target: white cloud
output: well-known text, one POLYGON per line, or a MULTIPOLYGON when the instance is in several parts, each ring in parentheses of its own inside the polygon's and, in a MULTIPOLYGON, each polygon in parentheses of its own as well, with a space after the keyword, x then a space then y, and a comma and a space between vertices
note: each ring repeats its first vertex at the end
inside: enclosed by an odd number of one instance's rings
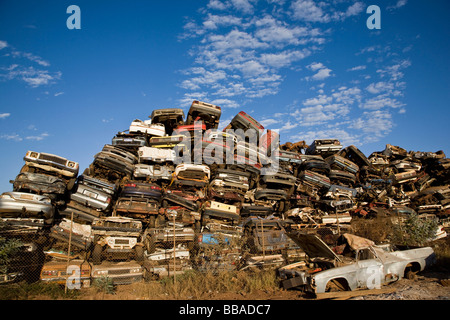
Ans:
POLYGON ((0 40, 0 50, 4 49, 4 48, 8 47, 8 43, 5 41, 0 40))
POLYGON ((229 6, 218 0, 210 0, 207 6, 208 8, 218 10, 224 10, 229 6))
POLYGON ((208 15, 207 19, 203 22, 203 26, 207 29, 216 29, 223 26, 229 26, 236 25, 238 26, 242 24, 242 19, 238 17, 236 17, 229 15, 216 15, 208 14, 208 15))
MULTIPOLYGON (((188 107, 192 100, 214 101, 225 108, 235 108, 251 104, 252 100, 278 94, 283 88, 282 83, 292 74, 284 72, 284 68, 296 73, 302 70, 298 62, 322 50, 321 45, 329 39, 333 28, 323 29, 320 23, 339 22, 361 14, 365 5, 359 1, 338 0, 329 2, 308 0, 280 1, 271 1, 261 10, 256 0, 211 0, 200 12, 203 16, 190 22, 189 31, 195 36, 199 36, 189 53, 193 60, 193 67, 183 73, 186 77, 180 81, 179 86, 189 92, 183 93, 180 102, 188 107)), ((328 59, 322 62, 314 61, 303 68, 304 80, 315 81, 314 86, 311 90, 316 90, 316 95, 304 98, 288 106, 279 108, 266 116, 262 115, 265 126, 275 126, 286 132, 291 132, 300 126, 330 132, 338 132, 344 136, 347 141, 360 142, 366 140, 364 131, 352 132, 357 123, 355 118, 368 124, 370 129, 377 120, 383 123, 386 129, 392 120, 375 113, 373 119, 367 119, 369 112, 383 111, 390 115, 395 107, 400 114, 405 106, 399 98, 405 85, 402 79, 405 68, 410 64, 409 60, 388 61, 391 57, 398 58, 390 47, 379 44, 361 49, 356 55, 367 53, 366 62, 347 67, 347 71, 363 71, 370 68, 378 71, 374 74, 360 74, 358 78, 326 91, 329 85, 328 78, 337 76, 329 66, 328 59)))
POLYGON ((406 105, 394 98, 391 98, 385 95, 381 95, 365 100, 364 102, 360 104, 360 108, 364 109, 373 110, 378 110, 384 108, 399 108, 404 106, 406 105))
POLYGON ((366 66, 364 65, 360 65, 358 66, 357 66, 347 69, 347 71, 356 71, 365 70, 366 68, 366 66))
POLYGON ((348 17, 360 14, 364 9, 364 4, 361 2, 357 2, 347 8, 346 13, 346 17, 348 17))
POLYGON ((322 63, 314 62, 309 65, 306 67, 313 71, 316 71, 320 69, 325 68, 325 67, 322 63))
POLYGON ((35 69, 34 67, 25 67, 14 65, 13 69, 11 65, 9 68, 2 68, 8 73, 0 74, 0 78, 3 78, 8 80, 17 79, 24 81, 29 85, 34 88, 44 85, 53 83, 55 80, 59 80, 61 77, 61 72, 55 72, 51 73, 46 70, 35 69))
POLYGON ((332 70, 326 67, 326 66, 319 62, 313 62, 307 66, 307 68, 315 72, 316 72, 312 77, 308 76, 304 78, 307 80, 323 80, 331 76, 331 74, 332 70))
POLYGON ((43 133, 37 136, 29 136, 25 137, 26 140, 41 141, 50 135, 47 133, 43 133))
POLYGON ((389 82, 379 81, 381 82, 372 83, 367 86, 366 90, 373 94, 377 94, 382 92, 391 91, 395 88, 394 87, 393 83, 389 82))
POLYGON ((267 87, 257 87, 248 91, 247 90, 246 97, 253 98, 261 98, 265 96, 278 94, 277 93, 279 92, 277 83, 272 85, 273 86, 267 87))
POLYGON ((404 6, 405 4, 406 6, 407 0, 398 0, 395 5, 393 5, 387 6, 387 9, 390 10, 397 9, 404 6))
POLYGON ((14 134, 6 134, 0 135, 0 139, 9 140, 17 141, 21 141, 24 139, 22 138, 17 134, 13 133, 14 134))
POLYGON ((311 79, 316 80, 323 80, 331 76, 331 74, 332 70, 328 68, 323 68, 325 69, 320 69, 317 73, 312 76, 311 79))
POLYGON ((406 59, 397 63, 378 70, 376 72, 382 77, 389 76, 392 81, 396 81, 404 77, 404 73, 401 71, 411 66, 411 61, 407 59, 406 59))
POLYGON ((180 86, 183 88, 191 90, 195 90, 199 89, 203 85, 212 85, 226 78, 226 73, 222 70, 212 71, 208 71, 203 68, 192 68, 184 73, 198 76, 194 77, 190 77, 189 79, 183 81, 180 86))
POLYGON ((350 6, 344 11, 337 11, 333 12, 332 16, 332 20, 341 21, 345 20, 347 18, 360 14, 365 8, 364 4, 361 2, 356 2, 350 6))
POLYGON ((50 73, 46 70, 37 70, 30 68, 27 69, 29 70, 25 70, 19 73, 19 77, 28 84, 32 87, 38 87, 38 86, 50 84, 54 82, 54 80, 59 80, 61 76, 61 72, 51 73, 53 74, 50 73))
POLYGON ((193 92, 185 93, 184 95, 180 100, 179 98, 179 103, 181 106, 181 108, 186 107, 184 108, 189 108, 192 103, 193 100, 205 101, 209 101, 210 100, 207 96, 207 94, 206 92, 196 91, 197 92, 193 92))
POLYGON ((290 66, 294 62, 303 59, 312 53, 307 49, 302 49, 304 50, 284 51, 276 53, 269 53, 261 55, 261 62, 271 67, 280 68, 290 66))
POLYGON ((282 47, 289 45, 296 45, 305 44, 309 42, 317 43, 321 43, 325 40, 321 37, 322 33, 318 28, 313 28, 305 26, 295 26, 291 27, 283 21, 276 20, 274 17, 269 16, 265 16, 260 19, 256 19, 254 23, 257 28, 255 35, 257 37, 261 40, 275 46, 282 47))
POLYGON ((34 54, 28 53, 23 53, 23 56, 30 60, 31 61, 33 61, 39 64, 39 65, 47 67, 51 65, 50 64, 49 62, 42 59, 41 57, 33 55, 34 54))
POLYGON ((260 75, 257 77, 248 79, 249 82, 257 87, 264 85, 267 83, 270 85, 278 84, 282 79, 282 78, 280 75, 276 74, 268 74, 264 75, 260 75))
POLYGON ((320 104, 322 105, 328 103, 329 103, 332 101, 332 97, 329 97, 325 95, 319 95, 318 97, 306 99, 303 103, 303 105, 307 106, 311 106, 320 104))
POLYGON ((253 7, 248 0, 231 0, 231 2, 234 7, 235 8, 240 11, 247 14, 253 12, 253 7))
POLYGON ((257 60, 250 60, 241 64, 239 67, 243 74, 248 77, 259 76, 263 74, 266 74, 269 70, 257 60))
POLYGON ((224 97, 229 97, 241 95, 248 91, 247 90, 247 89, 242 82, 232 82, 231 83, 221 84, 223 85, 218 85, 213 88, 217 90, 213 94, 221 97, 226 96, 224 97))
POLYGON ((10 116, 12 114, 8 113, 1 113, 0 115, 0 119, 4 119, 10 116))
MULTIPOLYGON (((11 50, 5 55, 15 59, 20 58, 25 58, 26 62, 33 62, 39 65, 37 66, 13 63, 8 67, 0 67, 0 79, 9 80, 17 79, 25 82, 30 86, 35 88, 44 85, 52 84, 61 78, 62 73, 58 71, 54 73, 42 68, 42 66, 46 68, 50 66, 49 62, 34 54, 25 52, 19 51, 11 47, 11 50)), ((0 41, 0 50, 10 46, 4 41, 0 41)))
POLYGON ((222 108, 238 108, 239 106, 236 101, 235 101, 228 99, 215 99, 211 101, 211 103, 219 106, 222 108))
POLYGON ((330 21, 330 17, 324 13, 321 7, 317 6, 315 2, 311 0, 297 0, 291 4, 291 8, 293 11, 293 17, 299 20, 307 21, 312 22, 326 22, 330 21))
POLYGON ((394 125, 393 123, 392 116, 389 112, 380 110, 375 110, 377 111, 364 112, 362 116, 354 121, 350 127, 363 133, 364 133, 364 142, 372 142, 376 141, 390 133, 394 125))
POLYGON ((346 8, 342 8, 342 1, 327 2, 323 2, 308 0, 297 0, 291 4, 291 8, 293 12, 292 16, 296 19, 309 22, 314 22, 327 23, 333 21, 342 21, 350 17, 355 16, 363 12, 365 5, 361 2, 356 2, 346 8))
MULTIPOLYGON (((19 142, 24 140, 41 141, 50 136, 48 133, 45 132, 37 135, 29 135, 23 138, 23 137, 16 133, 6 134, 4 134, 0 135, 0 139, 14 141, 19 142)), ((32 124, 31 124, 26 127, 27 130, 35 132, 37 131, 37 128, 32 124)))
POLYGON ((337 89, 337 91, 333 90, 332 96, 336 101, 337 102, 344 103, 348 105, 352 104, 356 101, 360 101, 362 97, 361 92, 361 91, 358 87, 354 87, 348 88, 344 86, 341 87, 337 89))
POLYGON ((269 46, 265 43, 260 41, 254 37, 249 33, 241 31, 235 29, 224 35, 214 34, 209 36, 208 39, 211 48, 218 51, 218 53, 224 53, 228 50, 236 48, 241 48, 239 49, 248 48, 254 49, 259 48, 266 48, 269 46))
POLYGON ((40 57, 35 55, 31 53, 23 52, 15 50, 14 49, 11 53, 12 57, 17 58, 23 57, 29 60, 30 61, 35 62, 40 65, 46 67, 50 66, 50 62, 46 61, 40 57))
MULTIPOLYGON (((272 10, 268 7, 256 12, 256 0, 229 0, 225 1, 211 0, 206 7, 199 11, 204 15, 202 19, 191 20, 185 24, 185 33, 179 39, 186 39, 200 36, 196 45, 189 50, 189 54, 193 57, 195 67, 182 73, 187 77, 179 82, 179 86, 186 90, 201 92, 209 92, 213 99, 223 97, 258 98, 279 93, 279 87, 284 79, 281 75, 280 69, 292 67, 294 63, 303 59, 319 49, 317 45, 325 42, 323 33, 320 29, 309 26, 302 26, 294 23, 289 19, 290 13, 286 11, 291 6, 283 1, 271 1, 272 10), (195 73, 196 68, 200 68, 203 73, 195 73), (250 16, 242 13, 252 13, 250 16), (268 14, 270 10, 272 15, 268 14)), ((314 78, 326 77, 329 71, 325 69, 314 78)))
POLYGON ((268 119, 264 119, 259 121, 262 126, 266 128, 271 125, 274 124, 279 123, 279 120, 274 119, 270 119, 270 118, 268 119))
POLYGON ((280 133, 282 131, 288 131, 295 128, 300 124, 298 123, 291 123, 291 121, 289 120, 279 129, 280 133))
MULTIPOLYGON (((243 95, 248 98, 256 98, 276 94, 283 78, 277 73, 280 68, 288 67, 311 54, 311 50, 307 48, 282 50, 283 46, 300 34, 310 37, 319 34, 318 31, 302 28, 295 29, 293 33, 283 41, 276 43, 279 50, 275 50, 270 41, 275 41, 276 36, 268 33, 268 26, 283 26, 283 23, 266 15, 262 18, 252 18, 241 24, 242 29, 227 30, 224 34, 212 29, 207 32, 198 46, 191 51, 198 67, 192 68, 183 73, 189 77, 180 83, 180 87, 192 91, 213 90, 214 95, 231 96, 243 95), (250 26, 256 26, 256 31, 245 29, 250 26), (221 77, 214 79, 213 74, 221 77)), ((211 20, 211 15, 206 19, 211 20)), ((285 27, 288 31, 292 29, 285 27)))
POLYGON ((330 121, 335 119, 335 116, 333 112, 326 112, 323 105, 317 105, 309 107, 301 108, 296 118, 300 121, 302 126, 312 126, 324 123, 325 122, 330 121))

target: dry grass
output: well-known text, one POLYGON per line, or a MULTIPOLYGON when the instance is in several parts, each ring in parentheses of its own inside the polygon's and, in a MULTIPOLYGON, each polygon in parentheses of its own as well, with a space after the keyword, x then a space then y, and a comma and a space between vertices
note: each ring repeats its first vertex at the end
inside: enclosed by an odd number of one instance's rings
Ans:
POLYGON ((444 269, 450 272, 450 236, 447 236, 446 238, 435 241, 431 244, 435 252, 436 256, 437 264, 435 265, 439 268, 444 269))
POLYGON ((134 285, 134 292, 143 299, 160 299, 175 300, 179 299, 186 300, 197 300, 214 299, 215 296, 223 294, 231 293, 252 294, 259 291, 269 292, 278 290, 278 280, 274 270, 266 270, 251 273, 235 271, 221 272, 217 274, 209 273, 202 273, 194 271, 189 271, 180 276, 164 278, 158 281, 143 282, 134 285))
POLYGON ((377 243, 382 243, 387 241, 393 232, 393 225, 390 217, 378 217, 374 219, 358 218, 353 218, 351 224, 352 233, 359 236, 375 241, 377 243))

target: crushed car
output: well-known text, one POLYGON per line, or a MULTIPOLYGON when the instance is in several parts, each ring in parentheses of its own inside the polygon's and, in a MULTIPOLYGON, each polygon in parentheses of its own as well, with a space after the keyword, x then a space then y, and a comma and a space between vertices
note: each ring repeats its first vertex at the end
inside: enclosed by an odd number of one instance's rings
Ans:
POLYGON ((71 190, 76 180, 79 170, 79 163, 74 161, 69 160, 63 157, 56 155, 47 153, 31 151, 27 151, 26 155, 24 157, 25 165, 22 167, 21 172, 28 172, 43 173, 57 176, 65 180, 67 185, 67 189, 71 190))
POLYGON ((218 127, 221 114, 221 107, 216 105, 196 100, 194 100, 191 105, 187 115, 186 121, 186 125, 192 125, 196 121, 201 121, 205 123, 206 129, 217 129, 218 127))
POLYGON ((55 209, 51 202, 51 200, 48 196, 34 194, 23 192, 5 192, 0 195, 0 213, 1 217, 8 218, 8 217, 33 218, 44 219, 45 223, 51 225, 54 219, 55 213, 55 209))
POLYGON ((139 219, 145 223, 145 226, 153 227, 165 219, 159 215, 159 210, 161 203, 163 193, 161 187, 155 183, 138 181, 129 181, 123 188, 115 204, 113 211, 114 215, 120 215, 132 218, 139 219))
POLYGON ((91 226, 93 237, 92 261, 96 265, 100 264, 103 260, 116 260, 114 259, 144 261, 144 246, 143 227, 141 221, 135 219, 123 217, 114 216, 96 219, 93 221, 91 226))

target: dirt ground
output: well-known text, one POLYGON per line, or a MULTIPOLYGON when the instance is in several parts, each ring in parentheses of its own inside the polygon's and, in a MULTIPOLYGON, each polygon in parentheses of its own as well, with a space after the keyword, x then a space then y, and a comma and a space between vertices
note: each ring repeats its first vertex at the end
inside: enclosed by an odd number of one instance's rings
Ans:
POLYGON ((450 275, 448 272, 426 271, 418 275, 416 280, 402 279, 385 287, 392 287, 396 290, 391 293, 376 295, 371 295, 352 298, 352 299, 367 300, 450 300, 450 275))

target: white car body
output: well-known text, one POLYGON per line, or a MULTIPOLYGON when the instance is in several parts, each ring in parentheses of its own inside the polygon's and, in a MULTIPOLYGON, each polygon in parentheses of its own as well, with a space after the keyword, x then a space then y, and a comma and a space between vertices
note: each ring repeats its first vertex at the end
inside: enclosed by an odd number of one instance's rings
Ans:
POLYGON ((176 157, 176 152, 172 149, 166 149, 151 147, 140 147, 138 150, 139 163, 144 163, 142 162, 149 161, 158 163, 169 162, 174 162, 176 157))
POLYGON ((337 254, 316 235, 297 232, 288 235, 295 241, 297 245, 303 249, 310 259, 310 263, 314 264, 313 268, 303 261, 284 266, 278 270, 282 279, 282 284, 285 289, 296 287, 302 287, 306 290, 315 293, 324 293, 330 283, 339 284, 343 289, 350 290, 365 288, 373 289, 423 270, 435 262, 435 255, 432 247, 424 247, 406 250, 393 250, 389 247, 376 245, 370 240, 349 234, 344 234, 348 248, 356 254, 352 257, 337 254))
POLYGON ((146 133, 153 136, 165 136, 166 132, 165 130, 165 126, 163 124, 157 123, 152 124, 150 120, 146 120, 144 121, 137 119, 133 121, 132 121, 129 128, 129 133, 146 133))

